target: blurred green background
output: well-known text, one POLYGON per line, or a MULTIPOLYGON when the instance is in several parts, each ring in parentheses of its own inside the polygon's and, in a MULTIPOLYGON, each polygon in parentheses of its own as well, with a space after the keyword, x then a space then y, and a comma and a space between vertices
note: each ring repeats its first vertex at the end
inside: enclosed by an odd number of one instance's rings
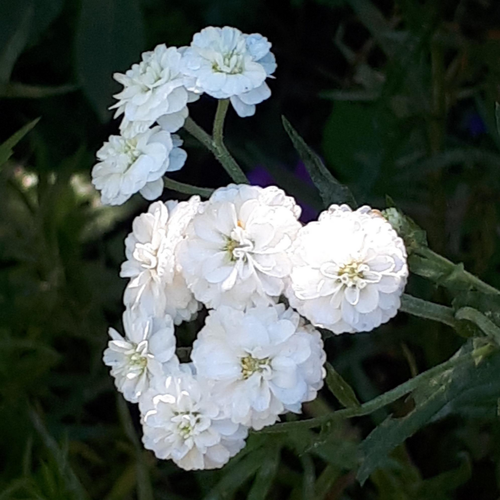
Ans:
MULTIPOLYGON (((101 207, 89 179, 97 148, 119 128, 107 109, 119 87, 112 79, 112 73, 125 70, 156 44, 187 45, 193 34, 208 25, 232 25, 247 33, 258 32, 270 38, 278 63, 272 98, 258 106, 255 118, 240 119, 231 112, 226 123, 227 145, 255 183, 274 181, 305 204, 311 214, 322 208, 315 188, 305 181, 296 155, 280 123, 283 114, 322 157, 335 176, 350 187, 360 202, 384 209, 387 196, 426 229, 432 249, 465 266, 491 284, 500 287, 499 264, 500 137, 495 127, 495 101, 500 101, 500 2, 494 0, 81 0, 0 0, 0 144, 29 121, 42 117, 0 172, 0 499, 174 499, 376 499, 385 500, 498 499, 500 495, 500 427, 497 415, 474 403, 448 409, 393 453, 362 487, 354 480, 359 461, 358 444, 388 413, 384 411, 339 425, 324 442, 309 434, 286 437, 251 435, 247 449, 221 471, 187 473, 141 449, 137 408, 121 400, 101 359, 110 324, 120 330, 124 282, 118 275, 133 217, 145 210, 149 203, 138 197, 117 208, 101 207)), ((326 339, 328 358, 364 402, 449 357, 463 342, 450 329, 403 315, 371 333, 326 339)), ((189 158, 175 180, 214 188, 230 182, 221 167, 193 140, 183 134, 189 158)), ((408 290, 420 297, 448 304, 447 294, 412 276, 408 290)), ((216 103, 206 96, 191 107, 192 117, 206 128, 211 125, 216 103)), ((304 408, 305 416, 317 416, 340 406, 325 390, 320 399, 304 408)), ((179 327, 179 345, 189 345, 198 327, 179 327)), ((411 408, 411 401, 396 403, 389 410, 403 417, 411 408)), ((184 197, 166 191, 162 199, 184 197)))

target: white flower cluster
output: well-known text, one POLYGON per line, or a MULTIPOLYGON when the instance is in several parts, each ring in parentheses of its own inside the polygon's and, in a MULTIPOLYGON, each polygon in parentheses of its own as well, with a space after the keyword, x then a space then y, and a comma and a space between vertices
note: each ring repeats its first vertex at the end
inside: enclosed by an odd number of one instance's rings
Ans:
POLYGON ((188 103, 197 100, 201 94, 205 93, 218 99, 229 99, 238 115, 244 117, 253 115, 257 104, 270 97, 270 90, 265 81, 276 69, 275 57, 270 51, 271 45, 266 38, 258 34, 247 35, 235 28, 227 27, 221 28, 209 27, 194 35, 190 47, 168 47, 164 44, 159 45, 152 51, 143 53, 141 62, 132 66, 125 74, 116 73, 113 77, 125 88, 115 96, 118 102, 111 107, 116 109, 115 117, 123 116, 119 136, 111 136, 97 154, 98 163, 94 167, 92 172, 93 184, 101 193, 103 204, 121 205, 138 191, 147 200, 157 199, 163 191, 163 174, 180 170, 188 157, 178 136, 173 133, 180 129, 188 116, 188 103))
POLYGON ((220 467, 244 447, 248 428, 258 430, 274 423, 286 412, 300 412, 302 403, 313 400, 323 385, 325 356, 321 335, 313 326, 328 328, 335 333, 369 331, 395 315, 408 273, 403 242, 379 212, 366 207, 353 211, 349 207, 333 205, 315 221, 303 226, 297 221, 301 211, 293 199, 274 186, 263 188, 244 185, 232 185, 216 190, 206 203, 195 197, 186 202, 154 202, 148 211, 134 220, 133 231, 126 239, 126 259, 120 275, 130 279, 125 291, 124 338, 111 328, 111 340, 104 354, 104 362, 110 367, 117 387, 128 401, 139 403, 142 419, 144 445, 162 459, 171 459, 183 469, 204 469, 220 467), (202 304, 210 311, 193 345, 190 363, 180 363, 175 353, 174 325, 193 318, 202 304), (290 306, 279 302, 285 295, 290 306))

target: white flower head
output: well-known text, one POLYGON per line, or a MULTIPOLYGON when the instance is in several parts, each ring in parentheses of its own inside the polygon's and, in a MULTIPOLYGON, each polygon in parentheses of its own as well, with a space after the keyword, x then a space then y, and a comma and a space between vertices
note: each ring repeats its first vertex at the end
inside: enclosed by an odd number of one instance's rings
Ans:
POLYGON ((126 309, 123 315, 124 337, 111 327, 109 333, 112 339, 108 344, 108 348, 104 351, 103 358, 104 363, 111 367, 111 374, 114 378, 117 389, 122 392, 126 400, 136 403, 144 392, 153 384, 156 378, 163 379, 167 373, 177 370, 178 360, 175 354, 176 343, 172 318, 166 315, 160 318, 144 315, 137 311, 126 309))
POLYGON ((147 392, 140 402, 143 427, 143 442, 145 447, 153 451, 159 459, 171 459, 180 467, 187 470, 212 469, 221 467, 244 447, 248 429, 232 422, 221 414, 220 409, 203 380, 196 378, 186 370, 179 370, 178 373, 167 377, 147 392))
POLYGON ((266 38, 258 34, 246 35, 237 29, 226 26, 222 28, 214 27, 208 27, 194 35, 191 45, 183 51, 183 63, 185 73, 194 80, 190 90, 205 92, 218 99, 230 98, 237 113, 241 116, 249 116, 255 114, 255 105, 270 97, 270 90, 265 82, 266 78, 274 72, 276 65, 274 57, 270 51, 271 45, 266 38))
POLYGON ((379 212, 366 206, 353 211, 347 206, 333 205, 319 216, 319 220, 308 224, 300 230, 293 246, 292 257, 294 265, 286 294, 292 306, 315 325, 326 328, 336 333, 370 331, 395 316, 400 305, 400 298, 406 283, 408 272, 406 261, 406 251, 403 241, 379 212))
POLYGON ((199 197, 193 196, 188 202, 170 201, 166 203, 159 201, 150 205, 148 212, 136 217, 133 223, 133 230, 125 240, 127 260, 122 264, 120 276, 130 278, 124 296, 124 304, 129 307, 137 307, 149 314, 160 315, 169 314, 173 319, 175 324, 190 320, 199 309, 199 304, 187 287, 175 256, 176 247, 185 236, 187 227, 201 204, 199 197))
POLYGON ((291 271, 291 263, 287 252, 301 226, 297 219, 300 214, 300 209, 291 198, 286 196, 283 191, 273 186, 266 188, 244 185, 230 185, 214 192, 209 201, 202 206, 190 225, 186 239, 178 246, 178 256, 186 282, 196 297, 208 307, 217 307, 222 304, 241 309, 253 304, 269 304, 283 292, 285 279, 291 271))
POLYGON ((174 145, 171 135, 159 127, 155 127, 132 137, 126 138, 122 136, 111 136, 97 153, 98 162, 92 169, 92 182, 96 188, 101 191, 102 203, 109 205, 121 205, 135 193, 140 192, 147 199, 153 199, 159 196, 163 190, 163 182, 162 177, 165 172, 177 170, 184 164, 178 161, 179 153, 179 147, 174 145))
POLYGON ((319 333, 311 327, 305 328, 297 313, 280 305, 250 308, 245 312, 224 306, 210 312, 205 324, 193 346, 192 360, 198 374, 211 382, 213 394, 223 407, 227 415, 235 422, 250 426, 258 430, 275 422, 280 414, 286 411, 300 411, 301 403, 313 399, 323 382, 325 357, 319 333))
POLYGON ((165 44, 160 44, 152 51, 143 53, 141 62, 132 66, 125 74, 115 73, 114 78, 125 87, 120 93, 113 96, 119 101, 111 108, 117 108, 115 116, 125 115, 120 128, 125 135, 144 131, 148 128, 161 116, 176 115, 178 127, 171 127, 169 131, 174 132, 182 126, 187 113, 188 92, 184 86, 184 75, 181 70, 181 54, 177 48, 173 47, 167 48, 165 44))

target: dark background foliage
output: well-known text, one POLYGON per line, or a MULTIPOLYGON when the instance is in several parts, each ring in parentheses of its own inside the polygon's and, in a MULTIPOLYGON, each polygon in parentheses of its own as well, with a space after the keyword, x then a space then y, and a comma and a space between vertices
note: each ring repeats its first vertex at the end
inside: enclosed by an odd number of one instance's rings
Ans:
MULTIPOLYGON (((118 275, 132 218, 148 206, 139 196, 119 208, 101 207, 89 179, 97 148, 119 127, 107 109, 118 87, 110 75, 125 70, 156 44, 187 45, 193 34, 208 25, 233 25, 245 32, 259 32, 271 39, 278 63, 272 98, 259 106, 255 118, 240 119, 230 112, 226 125, 227 144, 255 183, 273 180, 304 203, 311 214, 322 208, 320 196, 305 177, 280 120, 284 114, 340 180, 348 185, 360 202, 383 208, 388 196, 427 231, 431 247, 499 287, 499 245, 500 139, 495 126, 495 101, 500 100, 500 4, 495 0, 171 0, 0 0, 0 143, 32 119, 42 117, 0 172, 0 477, 0 499, 140 499, 297 498, 409 500, 498 499, 500 492, 500 432, 494 371, 486 372, 492 380, 478 387, 478 394, 488 392, 487 404, 469 394, 436 415, 430 423, 393 452, 362 487, 354 480, 360 462, 358 443, 391 412, 400 418, 412 410, 412 398, 370 416, 338 424, 320 441, 317 433, 298 433, 288 436, 251 436, 246 450, 221 471, 187 473, 141 449, 137 410, 119 397, 101 360, 109 324, 120 329, 122 281, 118 275)), ((394 321, 369 334, 339 336, 325 341, 330 361, 364 402, 449 357, 464 341, 448 328, 400 314, 394 321)), ((189 161, 174 179, 213 188, 230 182, 221 168, 192 138, 184 136, 189 161)), ((408 290, 421 297, 448 304, 452 297, 414 276, 408 290)), ((216 105, 208 96, 192 106, 192 116, 203 126, 210 127, 216 105)), ((304 407, 306 417, 319 416, 340 405, 325 389, 320 399, 304 407)), ((180 343, 188 345, 196 331, 196 325, 179 329, 180 343)), ((164 199, 180 195, 165 191, 164 199)))

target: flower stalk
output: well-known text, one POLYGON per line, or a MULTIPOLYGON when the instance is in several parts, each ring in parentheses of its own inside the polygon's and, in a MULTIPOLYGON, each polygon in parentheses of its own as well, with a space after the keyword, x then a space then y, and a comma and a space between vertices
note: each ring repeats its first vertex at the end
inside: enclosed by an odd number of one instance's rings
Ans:
POLYGON ((402 294, 400 311, 419 317, 442 323, 456 329, 459 317, 456 319, 452 308, 417 298, 407 294, 402 294))
POLYGON ((223 138, 223 131, 224 123, 230 101, 228 99, 218 100, 217 109, 213 127, 213 136, 211 136, 190 118, 187 118, 185 123, 184 128, 208 149, 216 158, 221 164, 233 181, 239 184, 248 184, 248 179, 240 167, 230 153, 224 143, 223 138))
POLYGON ((289 422, 278 424, 260 431, 260 433, 272 434, 292 432, 299 429, 309 429, 321 426, 338 419, 346 419, 368 415, 396 401, 407 394, 412 392, 419 387, 424 385, 434 378, 444 373, 449 370, 454 369, 467 363, 472 361, 476 363, 496 350, 493 345, 489 344, 482 346, 467 354, 456 354, 447 361, 428 370, 387 392, 357 407, 342 409, 320 417, 296 422, 289 422))

